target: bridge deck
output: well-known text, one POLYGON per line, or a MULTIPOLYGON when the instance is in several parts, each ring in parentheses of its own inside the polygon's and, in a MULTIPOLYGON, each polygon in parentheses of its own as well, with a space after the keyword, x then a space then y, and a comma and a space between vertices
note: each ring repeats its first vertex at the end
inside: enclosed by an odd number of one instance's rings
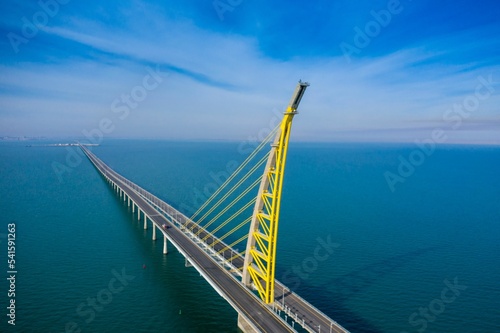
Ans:
MULTIPOLYGON (((246 288, 235 276, 235 272, 240 272, 243 262, 242 258, 236 257, 231 262, 231 270, 227 269, 228 262, 220 263, 224 259, 228 260, 235 254, 228 250, 217 256, 215 252, 221 250, 227 245, 222 242, 217 243, 213 253, 207 250, 209 244, 201 241, 207 233, 201 229, 199 237, 193 236, 199 231, 191 220, 171 206, 114 171, 105 164, 84 146, 80 146, 89 159, 100 173, 109 181, 118 186, 157 227, 201 274, 221 296, 229 302, 233 308, 249 322, 257 332, 295 332, 270 306, 265 305, 257 296, 246 288), (172 225, 173 227, 165 230, 161 227, 165 224, 172 225), (194 225, 194 233, 187 231, 194 225)), ((276 280, 275 311, 283 311, 291 318, 310 332, 349 332, 296 294, 290 291, 280 282, 276 280), (283 290, 285 294, 283 299, 283 290)), ((217 238, 210 237, 206 241, 217 242, 217 238)))

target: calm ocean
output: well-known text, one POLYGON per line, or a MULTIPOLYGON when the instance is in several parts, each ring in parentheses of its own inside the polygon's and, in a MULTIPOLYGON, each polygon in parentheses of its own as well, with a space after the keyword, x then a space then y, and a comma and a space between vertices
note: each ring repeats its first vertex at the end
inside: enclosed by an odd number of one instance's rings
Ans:
MULTIPOLYGON (((291 142, 287 165, 278 244, 277 278, 352 332, 459 332, 500 333, 500 147, 446 146, 438 148, 430 156, 415 153, 415 145, 361 144, 309 144, 291 142), (314 250, 323 241, 335 243, 335 251, 322 261, 314 259, 314 250), (385 177, 386 171, 400 177, 391 190, 385 177), (401 166, 401 160, 411 158, 416 166, 401 166)), ((0 332, 157 332, 237 332, 235 311, 191 268, 184 267, 184 258, 171 247, 168 256, 162 255, 162 241, 151 242, 151 229, 144 231, 141 224, 119 200, 88 160, 69 155, 67 148, 42 146, 43 142, 0 142, 0 251, 2 278, 0 286, 2 316, 0 332), (15 327, 8 324, 7 224, 16 224, 15 327), (58 176, 53 168, 54 162, 64 164, 68 158, 72 166, 58 176), (102 301, 95 306, 88 305, 97 296, 102 301)), ((185 212, 200 204, 204 191, 209 192, 230 162, 243 160, 236 143, 173 142, 138 140, 105 140, 101 146, 93 148, 94 153, 118 172, 185 212)))

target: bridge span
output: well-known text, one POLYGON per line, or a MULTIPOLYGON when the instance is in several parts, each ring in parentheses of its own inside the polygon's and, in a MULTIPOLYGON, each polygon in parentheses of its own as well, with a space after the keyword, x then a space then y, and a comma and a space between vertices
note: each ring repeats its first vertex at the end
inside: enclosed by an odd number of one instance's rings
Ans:
POLYGON ((194 267, 200 274, 238 313, 238 326, 244 333, 265 332, 273 333, 284 332, 298 332, 294 329, 300 327, 309 332, 333 332, 344 333, 348 331, 275 279, 277 287, 274 297, 274 302, 267 304, 260 299, 252 289, 247 287, 241 280, 241 273, 244 262, 240 257, 233 258, 233 249, 227 249, 227 244, 213 236, 207 239, 207 232, 201 229, 190 219, 170 205, 116 172, 94 155, 87 147, 80 145, 80 147, 95 167, 126 204, 132 207, 132 213, 137 214, 138 220, 144 219, 144 230, 151 224, 152 230, 152 239, 157 240, 157 229, 163 236, 163 253, 168 254, 168 241, 185 257, 186 265, 194 267))

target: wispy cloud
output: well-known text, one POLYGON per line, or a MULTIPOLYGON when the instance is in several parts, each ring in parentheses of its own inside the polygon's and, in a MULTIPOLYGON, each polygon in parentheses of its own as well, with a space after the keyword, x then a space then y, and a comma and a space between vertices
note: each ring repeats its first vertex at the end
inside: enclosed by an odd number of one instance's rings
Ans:
MULTIPOLYGON (((457 53, 470 51, 473 47, 469 44, 452 43, 443 36, 428 39, 385 54, 364 56, 347 65, 341 54, 334 56, 328 54, 298 55, 285 60, 268 53, 257 36, 202 28, 190 19, 168 17, 156 7, 135 0, 138 12, 130 16, 128 6, 116 15, 129 17, 124 27, 73 15, 63 18, 65 23, 46 26, 41 37, 52 40, 56 48, 75 44, 80 45, 79 52, 63 60, 13 63, 0 67, 1 134, 40 135, 55 133, 63 135, 76 135, 109 112, 111 102, 141 78, 146 66, 160 66, 162 71, 169 72, 169 78, 135 112, 133 120, 122 124, 112 134, 118 136, 146 136, 187 139, 242 139, 266 123, 272 116, 272 108, 284 109, 297 79, 309 80, 312 84, 303 101, 301 119, 297 121, 295 137, 305 140, 335 140, 359 135, 366 140, 409 141, 425 134, 422 128, 431 127, 440 122, 444 111, 474 91, 478 75, 493 75, 495 88, 500 92, 500 66, 491 58, 457 57, 457 53), (346 131, 354 135, 340 135, 346 131)), ((456 133, 456 141, 500 141, 500 136, 491 134, 488 129, 499 129, 500 100, 498 92, 481 104, 480 109, 466 121, 477 124, 474 134, 465 127, 456 133)), ((496 40, 485 39, 477 43, 484 47, 497 43, 496 40)), ((471 36, 473 29, 457 35, 471 36)))

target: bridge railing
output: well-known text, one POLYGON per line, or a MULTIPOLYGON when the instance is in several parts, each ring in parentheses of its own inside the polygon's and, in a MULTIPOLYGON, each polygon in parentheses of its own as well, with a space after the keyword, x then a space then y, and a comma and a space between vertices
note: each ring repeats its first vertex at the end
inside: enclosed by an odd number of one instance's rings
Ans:
MULTIPOLYGON (((294 292, 283 284, 278 280, 275 280, 275 284, 279 286, 283 292, 284 291, 287 290, 287 293, 293 294, 293 296, 300 300, 302 303, 307 304, 307 306, 325 318, 331 318, 325 314, 307 301, 299 295, 294 292)), ((278 301, 280 300, 275 300, 275 304, 284 311, 290 316, 297 316, 297 314, 290 311, 292 310, 286 310, 291 308, 286 306, 285 302, 285 308, 283 308, 283 304, 278 301)), ((309 323, 305 322, 301 322, 297 320, 304 328, 310 332, 316 332, 317 327, 312 327, 309 323)), ((330 320, 331 325, 335 325, 337 327, 342 329, 346 333, 351 333, 347 329, 343 328, 339 323, 334 320, 330 320)))
MULTIPOLYGON (((143 188, 131 181, 112 169, 109 169, 113 175, 128 186, 133 190, 144 198, 157 210, 177 225, 179 229, 199 244, 205 244, 201 248, 208 254, 216 257, 220 260, 220 264, 230 269, 231 273, 241 277, 241 273, 238 267, 234 266, 231 261, 227 260, 224 255, 225 251, 221 254, 219 253, 212 247, 189 229, 187 226, 196 225, 193 221, 175 208, 143 188)), ((220 240, 216 236, 212 235, 213 243, 221 244, 225 248, 231 249, 228 244, 220 240)), ((93 156, 97 163, 104 165, 104 163, 94 155, 93 156)), ((103 169, 96 165, 100 171, 103 169)), ((208 231, 204 230, 208 235, 208 231)))
MULTIPOLYGON (((173 222, 177 224, 180 230, 186 234, 192 239, 196 241, 200 244, 204 244, 203 250, 213 256, 218 257, 223 265, 230 269, 239 276, 242 275, 236 266, 232 265, 231 261, 229 261, 224 257, 224 253, 220 254, 211 246, 193 232, 191 231, 189 227, 196 224, 192 220, 176 209, 156 196, 139 186, 129 181, 126 183, 128 185, 144 198, 150 202, 159 212, 164 214, 173 222)), ((212 243, 216 243, 221 245, 230 251, 229 245, 223 241, 221 241, 215 236, 211 234, 210 238, 213 238, 212 243)))

